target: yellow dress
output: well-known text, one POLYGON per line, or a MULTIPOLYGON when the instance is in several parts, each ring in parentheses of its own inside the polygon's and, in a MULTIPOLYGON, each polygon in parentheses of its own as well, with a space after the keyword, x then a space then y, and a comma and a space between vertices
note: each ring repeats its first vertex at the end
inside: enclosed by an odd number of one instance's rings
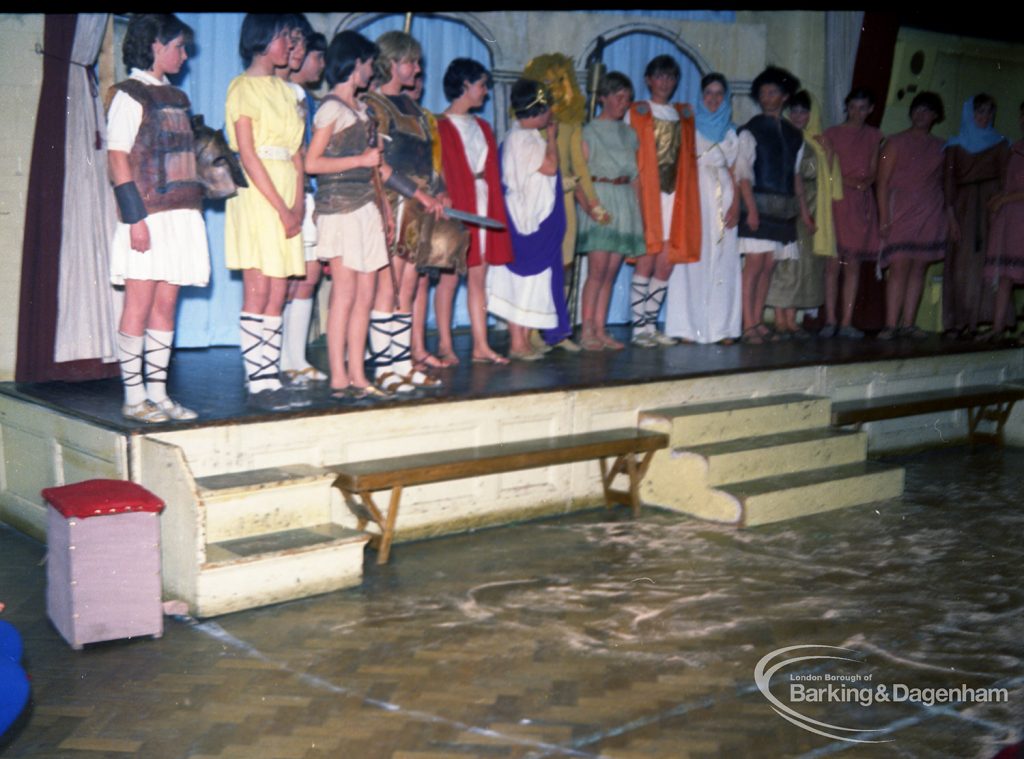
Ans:
MULTIPOLYGON (((292 157, 300 149, 305 126, 296 106, 295 96, 284 81, 272 76, 251 76, 243 74, 233 79, 228 88, 225 108, 226 128, 229 145, 234 150, 238 150, 235 122, 243 115, 251 120, 255 147, 272 182, 284 201, 290 206, 294 203, 297 180, 292 157)), ((304 276, 305 264, 301 233, 287 239, 279 215, 247 175, 249 188, 239 188, 238 195, 226 201, 225 248, 226 266, 230 269, 260 269, 265 275, 273 277, 304 276)))

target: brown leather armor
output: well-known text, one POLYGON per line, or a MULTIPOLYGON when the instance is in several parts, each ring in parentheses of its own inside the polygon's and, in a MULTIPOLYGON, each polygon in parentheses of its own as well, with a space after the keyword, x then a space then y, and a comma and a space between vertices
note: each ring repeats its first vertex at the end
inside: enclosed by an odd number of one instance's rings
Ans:
POLYGON ((148 213, 179 209, 202 209, 203 187, 197 176, 193 133, 188 111, 190 104, 186 94, 170 85, 148 85, 137 80, 129 79, 112 86, 117 90, 125 93, 143 107, 143 117, 129 159, 133 177, 148 213))
MULTIPOLYGON (((445 190, 443 179, 434 171, 431 129, 426 112, 406 95, 393 97, 374 92, 364 96, 372 119, 377 123, 379 134, 390 138, 382 141, 384 161, 396 171, 412 180, 422 189, 432 195, 445 190)), ((415 200, 405 199, 395 246, 396 254, 414 264, 419 270, 434 269, 453 270, 461 274, 467 272, 466 255, 470 240, 468 230, 459 222, 448 218, 436 219, 415 200)), ((389 191, 389 199, 395 208, 399 198, 389 191)))
MULTIPOLYGON (((318 175, 315 199, 317 215, 343 213, 350 213, 375 200, 375 193, 373 183, 373 169, 366 167, 358 167, 343 172, 318 175)), ((369 147, 370 121, 357 119, 355 123, 332 135, 324 151, 324 156, 334 158, 359 156, 369 147)), ((323 100, 338 99, 329 96, 323 100)))

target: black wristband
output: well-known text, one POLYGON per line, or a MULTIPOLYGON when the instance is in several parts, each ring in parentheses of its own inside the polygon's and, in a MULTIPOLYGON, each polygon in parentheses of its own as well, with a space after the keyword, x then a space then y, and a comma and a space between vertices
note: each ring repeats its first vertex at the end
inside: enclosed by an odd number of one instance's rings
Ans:
POLYGON ((413 198, 418 188, 417 184, 413 180, 393 170, 384 184, 385 187, 407 198, 413 198))
POLYGON ((134 181, 130 181, 114 187, 115 198, 119 209, 122 222, 126 224, 133 224, 146 218, 147 212, 141 196, 134 181))

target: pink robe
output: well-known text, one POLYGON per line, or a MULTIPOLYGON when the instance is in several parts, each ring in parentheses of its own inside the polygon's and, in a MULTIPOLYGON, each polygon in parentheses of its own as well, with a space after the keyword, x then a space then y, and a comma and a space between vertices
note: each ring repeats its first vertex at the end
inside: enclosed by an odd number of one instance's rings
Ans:
MULTIPOLYGON (((873 187, 869 186, 863 190, 857 190, 844 183, 844 198, 834 203, 834 220, 838 254, 841 260, 852 261, 876 260, 880 249, 878 216, 873 187)), ((835 126, 826 130, 825 135, 838 157, 843 180, 864 181, 869 175, 873 159, 877 154, 884 135, 877 129, 866 125, 859 128, 835 126)))
MULTIPOLYGON (((1019 284, 1024 284, 1024 220, 1024 199, 1004 204, 992 218, 989 233, 988 245, 984 271, 986 280, 992 281, 1000 277, 1006 277, 1019 284)), ((1013 193, 1024 192, 1024 139, 1012 145, 1003 191, 1013 193)))
POLYGON ((881 265, 886 268, 893 260, 911 259, 930 262, 943 259, 946 250, 947 224, 944 208, 943 173, 945 164, 944 143, 940 138, 907 130, 888 138, 887 149, 894 149, 896 156, 889 183, 890 232, 883 242, 881 265))

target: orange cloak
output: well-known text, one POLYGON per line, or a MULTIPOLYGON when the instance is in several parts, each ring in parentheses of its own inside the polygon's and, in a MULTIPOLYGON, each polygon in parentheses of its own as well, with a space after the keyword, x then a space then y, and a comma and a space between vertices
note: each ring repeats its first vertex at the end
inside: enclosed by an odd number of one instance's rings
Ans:
POLYGON ((630 123, 638 135, 637 161, 639 173, 641 212, 644 224, 647 254, 657 254, 667 239, 667 253, 672 263, 691 263, 700 260, 701 242, 701 218, 695 142, 695 123, 692 108, 687 104, 674 103, 679 115, 680 127, 680 145, 671 228, 666 236, 661 211, 661 195, 652 112, 647 102, 641 101, 630 106, 630 123))

